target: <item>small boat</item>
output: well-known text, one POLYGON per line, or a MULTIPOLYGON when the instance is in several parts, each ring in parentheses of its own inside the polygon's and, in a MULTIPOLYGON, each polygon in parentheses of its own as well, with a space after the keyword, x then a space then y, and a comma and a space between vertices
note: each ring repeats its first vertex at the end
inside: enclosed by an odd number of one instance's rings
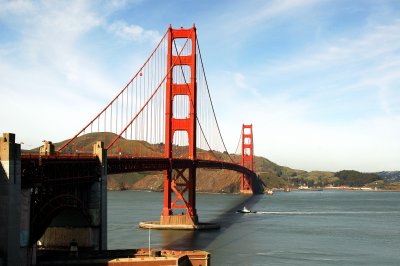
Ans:
POLYGON ((244 206, 241 210, 237 210, 237 213, 256 213, 256 211, 252 211, 248 209, 244 206))

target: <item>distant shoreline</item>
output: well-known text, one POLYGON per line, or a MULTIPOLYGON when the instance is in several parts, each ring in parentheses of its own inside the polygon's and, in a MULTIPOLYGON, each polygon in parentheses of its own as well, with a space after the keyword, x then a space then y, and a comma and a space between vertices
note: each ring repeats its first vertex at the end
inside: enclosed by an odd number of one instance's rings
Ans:
MULTIPOLYGON (((309 188, 311 189, 302 189, 294 188, 296 189, 291 189, 291 191, 297 191, 312 192, 319 191, 323 192, 324 190, 329 191, 339 191, 360 192, 400 192, 400 189, 389 190, 385 189, 378 189, 376 190, 372 189, 350 188, 334 188, 328 187, 330 188, 323 188, 320 190, 309 188)), ((108 191, 133 191, 152 192, 156 192, 160 193, 164 192, 159 190, 139 189, 123 189, 121 190, 117 189, 113 189, 107 188, 108 191)), ((198 191, 195 193, 204 194, 231 194, 236 195, 241 193, 238 192, 212 192, 202 191, 198 191)), ((272 189, 273 192, 285 192, 284 189, 272 189)))
MULTIPOLYGON (((391 190, 387 189, 376 189, 378 190, 373 189, 369 189, 355 188, 357 187, 351 188, 347 188, 325 187, 327 188, 323 188, 320 190, 338 191, 342 191, 367 192, 400 192, 400 189, 395 189, 391 190)), ((311 188, 309 189, 292 189, 292 191, 319 191, 311 188)))

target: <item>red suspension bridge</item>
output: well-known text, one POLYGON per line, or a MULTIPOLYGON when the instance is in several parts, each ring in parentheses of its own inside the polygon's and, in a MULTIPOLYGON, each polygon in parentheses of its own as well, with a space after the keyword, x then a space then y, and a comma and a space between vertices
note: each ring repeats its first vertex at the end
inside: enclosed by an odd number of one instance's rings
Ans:
MULTIPOLYGON (((164 171, 164 202, 160 221, 160 225, 186 225, 195 227, 199 223, 196 208, 196 169, 201 168, 233 170, 242 174, 241 192, 261 193, 264 189, 253 169, 253 134, 251 125, 242 125, 242 161, 235 161, 227 151, 216 116, 210 93, 195 27, 187 29, 168 29, 154 50, 135 75, 107 106, 73 137, 54 148, 51 143, 46 143, 41 149, 41 155, 21 155, 21 170, 22 188, 33 188, 30 217, 31 221, 30 239, 32 243, 40 238, 53 217, 65 207, 71 207, 91 209, 89 196, 85 196, 86 190, 93 190, 93 183, 100 183, 100 194, 104 193, 107 174, 123 173, 139 171, 164 171), (79 194, 74 186, 83 186, 89 184, 79 194)), ((96 219, 89 210, 86 215, 95 226, 95 220, 101 220, 101 211, 96 219)), ((104 211, 106 198, 95 207, 104 211)), ((99 248, 105 247, 105 243, 100 243, 99 248)))

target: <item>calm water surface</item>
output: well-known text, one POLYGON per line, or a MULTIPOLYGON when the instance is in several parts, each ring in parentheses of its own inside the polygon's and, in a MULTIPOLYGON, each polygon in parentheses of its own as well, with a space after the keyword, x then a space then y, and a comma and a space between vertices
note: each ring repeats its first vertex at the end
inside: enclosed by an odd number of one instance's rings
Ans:
MULTIPOLYGON (((298 191, 287 193, 276 193, 272 196, 263 196, 247 197, 239 195, 197 194, 197 210, 201 222, 218 222, 221 226, 221 230, 209 231, 165 231, 151 230, 151 248, 200 249, 210 252, 212 265, 384 265, 400 265, 400 193, 394 192, 307 191, 298 191), (244 206, 260 212, 255 214, 239 214, 234 212, 244 206)), ((163 193, 127 191, 115 192, 108 192, 108 249, 119 249, 148 247, 149 231, 137 228, 140 221, 158 221, 162 207, 163 193)))

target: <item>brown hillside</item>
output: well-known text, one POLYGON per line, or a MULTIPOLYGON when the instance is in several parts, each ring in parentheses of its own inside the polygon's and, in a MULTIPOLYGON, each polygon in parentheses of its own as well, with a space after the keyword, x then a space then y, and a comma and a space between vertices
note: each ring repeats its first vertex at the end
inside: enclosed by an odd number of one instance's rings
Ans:
MULTIPOLYGON (((326 184, 332 181, 333 173, 327 172, 308 172, 301 170, 297 170, 286 167, 280 166, 263 157, 255 156, 254 161, 254 169, 268 188, 285 188, 295 181, 302 180, 317 180, 326 184)), ((240 174, 229 170, 213 170, 199 169, 197 172, 197 181, 196 185, 197 191, 206 192, 223 192, 234 193, 239 191, 240 174)), ((140 172, 114 175, 108 175, 108 188, 112 190, 121 190, 128 189, 161 191, 163 188, 163 172, 140 172)), ((114 144, 115 148, 108 153, 114 153, 129 154, 133 148, 147 154, 157 154, 162 157, 164 148, 164 144, 151 144, 144 141, 128 140, 122 137, 114 144)), ((68 146, 64 152, 71 153, 91 153, 93 144, 98 140, 104 141, 107 147, 109 142, 117 136, 113 133, 89 133, 76 139, 68 146)), ((187 147, 174 147, 174 156, 178 157, 186 152, 187 147)), ((216 157, 228 160, 228 154, 214 151, 216 157)), ((238 163, 242 160, 240 155, 230 154, 231 158, 238 163)), ((197 150, 198 154, 211 156, 211 151, 197 150)), ((55 143, 56 149, 66 142, 67 140, 55 143)), ((37 148, 28 152, 38 152, 37 148)))

